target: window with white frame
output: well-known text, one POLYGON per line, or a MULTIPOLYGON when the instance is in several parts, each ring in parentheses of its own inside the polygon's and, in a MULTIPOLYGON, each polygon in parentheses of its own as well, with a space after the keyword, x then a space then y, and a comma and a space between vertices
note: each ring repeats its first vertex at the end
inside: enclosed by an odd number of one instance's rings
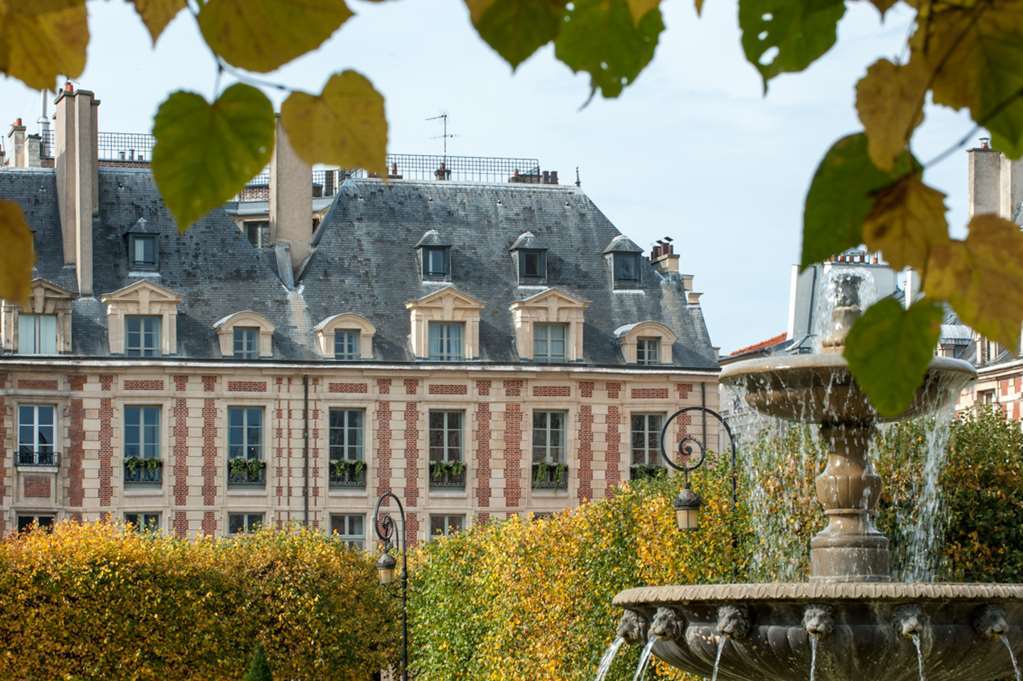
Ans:
POLYGON ((251 533, 258 531, 263 525, 264 513, 228 513, 228 532, 233 535, 251 533))
POLYGON ((465 467, 463 453, 463 426, 464 412, 451 410, 430 410, 429 415, 429 440, 430 482, 431 488, 465 488, 465 467))
POLYGON ((20 405, 18 411, 18 465, 52 466, 57 465, 57 456, 55 446, 56 422, 56 405, 20 405))
POLYGON ((263 407, 229 406, 228 411, 228 486, 240 485, 265 485, 265 463, 263 459, 263 407))
POLYGON ((429 350, 428 359, 436 361, 458 361, 464 359, 464 323, 454 322, 429 322, 428 332, 429 338, 429 350))
POLYGON ((567 485, 567 472, 565 446, 567 411, 533 411, 532 457, 533 463, 533 489, 565 489, 567 485))
POLYGON ((340 360, 356 360, 361 357, 359 343, 361 331, 357 329, 336 329, 334 333, 334 358, 340 360))
POLYGON ((660 436, 664 415, 656 413, 631 414, 631 442, 632 478, 649 477, 659 474, 664 470, 660 453, 660 436))
POLYGON ((331 525, 331 532, 336 535, 347 546, 358 549, 366 549, 365 515, 359 514, 332 514, 330 519, 331 525))
POLYGON ((152 270, 157 268, 158 264, 158 243, 156 235, 148 234, 150 235, 131 235, 129 239, 130 263, 131 270, 152 270))
POLYGON ((565 362, 567 357, 566 353, 568 330, 568 324, 560 323, 535 323, 533 329, 533 360, 540 362, 565 362))
POLYGON ((430 519, 430 534, 431 538, 445 536, 449 536, 463 530, 465 526, 465 516, 457 514, 431 514, 430 519))
POLYGON ((141 484, 160 484, 162 480, 162 465, 160 447, 161 406, 144 406, 130 405, 124 407, 124 480, 126 485, 141 484))
POLYGON ((660 363, 660 349, 661 339, 652 337, 641 337, 637 339, 636 352, 636 358, 637 364, 644 365, 655 365, 660 363))
POLYGON ((450 271, 449 250, 447 247, 425 247, 423 250, 423 269, 424 277, 429 278, 442 278, 448 276, 450 271))
POLYGON ((154 316, 130 315, 125 317, 125 338, 124 351, 127 356, 159 356, 161 352, 161 317, 154 316))
POLYGON ((47 314, 31 314, 19 313, 18 318, 18 353, 28 355, 50 355, 57 354, 57 328, 58 320, 57 315, 47 314))
POLYGON ((363 426, 364 422, 364 411, 360 409, 332 408, 329 412, 329 479, 331 487, 364 487, 366 481, 364 456, 363 452, 364 440, 363 426))
POLYGON ((160 513, 156 512, 124 512, 124 524, 129 525, 135 532, 156 532, 160 530, 160 513))
POLYGON ((235 326, 233 329, 233 356, 242 359, 255 359, 259 357, 260 353, 259 343, 260 329, 256 327, 242 326, 235 326))

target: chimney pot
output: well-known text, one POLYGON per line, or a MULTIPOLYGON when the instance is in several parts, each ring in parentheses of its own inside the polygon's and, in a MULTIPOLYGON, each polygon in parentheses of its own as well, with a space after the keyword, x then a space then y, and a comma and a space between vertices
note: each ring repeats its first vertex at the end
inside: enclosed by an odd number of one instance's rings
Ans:
POLYGON ((23 125, 23 121, 22 118, 18 117, 15 121, 15 126, 21 127, 23 125))
POLYGON ((990 137, 980 137, 979 140, 981 145, 981 149, 987 150, 990 149, 990 137))

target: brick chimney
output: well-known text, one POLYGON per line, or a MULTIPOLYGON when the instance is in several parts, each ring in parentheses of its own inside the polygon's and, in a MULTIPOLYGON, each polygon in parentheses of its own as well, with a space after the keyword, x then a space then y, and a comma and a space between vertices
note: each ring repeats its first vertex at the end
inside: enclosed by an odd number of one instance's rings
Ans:
POLYGON ((302 264, 311 252, 312 229, 312 167, 299 157, 288 141, 287 135, 278 116, 276 124, 276 140, 270 167, 269 215, 271 239, 275 244, 288 244, 293 274, 297 274, 302 264))
POLYGON ((98 209, 98 102, 91 91, 75 90, 69 82, 56 98, 56 122, 54 160, 65 265, 75 265, 80 296, 87 297, 93 295, 93 218, 98 209))
POLYGON ((658 241, 651 254, 651 262, 658 271, 663 274, 679 274, 679 256, 674 253, 673 239, 667 236, 658 241))
POLYGON ((984 213, 998 213, 1001 202, 1000 198, 1001 176, 1001 154, 990 148, 987 138, 982 138, 980 147, 969 150, 968 173, 969 177, 968 196, 969 212, 971 216, 984 213))
POLYGON ((10 155, 10 165, 19 168, 27 167, 26 128, 23 124, 22 119, 18 117, 11 126, 8 136, 9 142, 8 146, 10 155))

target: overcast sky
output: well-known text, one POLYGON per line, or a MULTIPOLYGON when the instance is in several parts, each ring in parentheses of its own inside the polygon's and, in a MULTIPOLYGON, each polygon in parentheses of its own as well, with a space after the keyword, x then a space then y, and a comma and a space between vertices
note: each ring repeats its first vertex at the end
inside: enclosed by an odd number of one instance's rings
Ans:
MULTIPOLYGON (((408 0, 378 4, 352 2, 356 15, 318 51, 294 62, 271 77, 296 88, 317 92, 332 72, 354 67, 368 77, 386 97, 391 153, 441 153, 439 123, 424 120, 441 112, 450 114, 449 154, 536 157, 568 182, 579 166, 583 189, 619 228, 645 248, 664 234, 675 237, 683 271, 694 274, 713 342, 727 352, 785 331, 790 266, 798 260, 803 200, 817 162, 835 138, 859 128, 854 109, 854 85, 874 58, 900 55, 909 25, 909 11, 892 10, 883 25, 869 3, 850 3, 836 47, 806 72, 774 79, 765 98, 758 73, 743 59, 734 0, 706 0, 704 16, 697 19, 690 0, 666 0, 663 5, 666 26, 653 63, 617 101, 597 98, 580 110, 588 95, 588 78, 555 61, 551 47, 538 52, 515 73, 477 37, 460 0, 408 0)), ((101 131, 149 132, 154 111, 170 91, 185 88, 211 98, 216 70, 189 14, 179 15, 155 48, 129 5, 122 2, 89 2, 91 40, 86 70, 79 83, 101 98, 101 131)), ((967 116, 932 107, 913 145, 918 157, 926 160, 970 131, 967 116)), ((947 193, 954 227, 966 223, 966 155, 963 151, 927 171, 927 181, 947 193)), ((0 79, 0 122, 24 117, 32 132, 40 112, 40 96, 14 81, 0 79)))

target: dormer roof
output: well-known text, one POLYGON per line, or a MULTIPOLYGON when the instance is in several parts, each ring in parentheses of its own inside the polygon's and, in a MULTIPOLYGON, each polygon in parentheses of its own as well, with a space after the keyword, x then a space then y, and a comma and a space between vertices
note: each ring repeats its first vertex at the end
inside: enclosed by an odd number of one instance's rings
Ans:
POLYGON ((438 230, 432 229, 424 233, 416 245, 415 248, 430 247, 449 247, 453 244, 442 236, 441 235, 438 230))
POLYGON ((549 250, 545 242, 531 232, 527 231, 518 236, 518 237, 509 249, 510 251, 521 250, 549 250))
POLYGON ((634 253, 638 254, 644 251, 634 242, 624 235, 618 235, 612 239, 602 253, 605 255, 613 253, 634 253))

